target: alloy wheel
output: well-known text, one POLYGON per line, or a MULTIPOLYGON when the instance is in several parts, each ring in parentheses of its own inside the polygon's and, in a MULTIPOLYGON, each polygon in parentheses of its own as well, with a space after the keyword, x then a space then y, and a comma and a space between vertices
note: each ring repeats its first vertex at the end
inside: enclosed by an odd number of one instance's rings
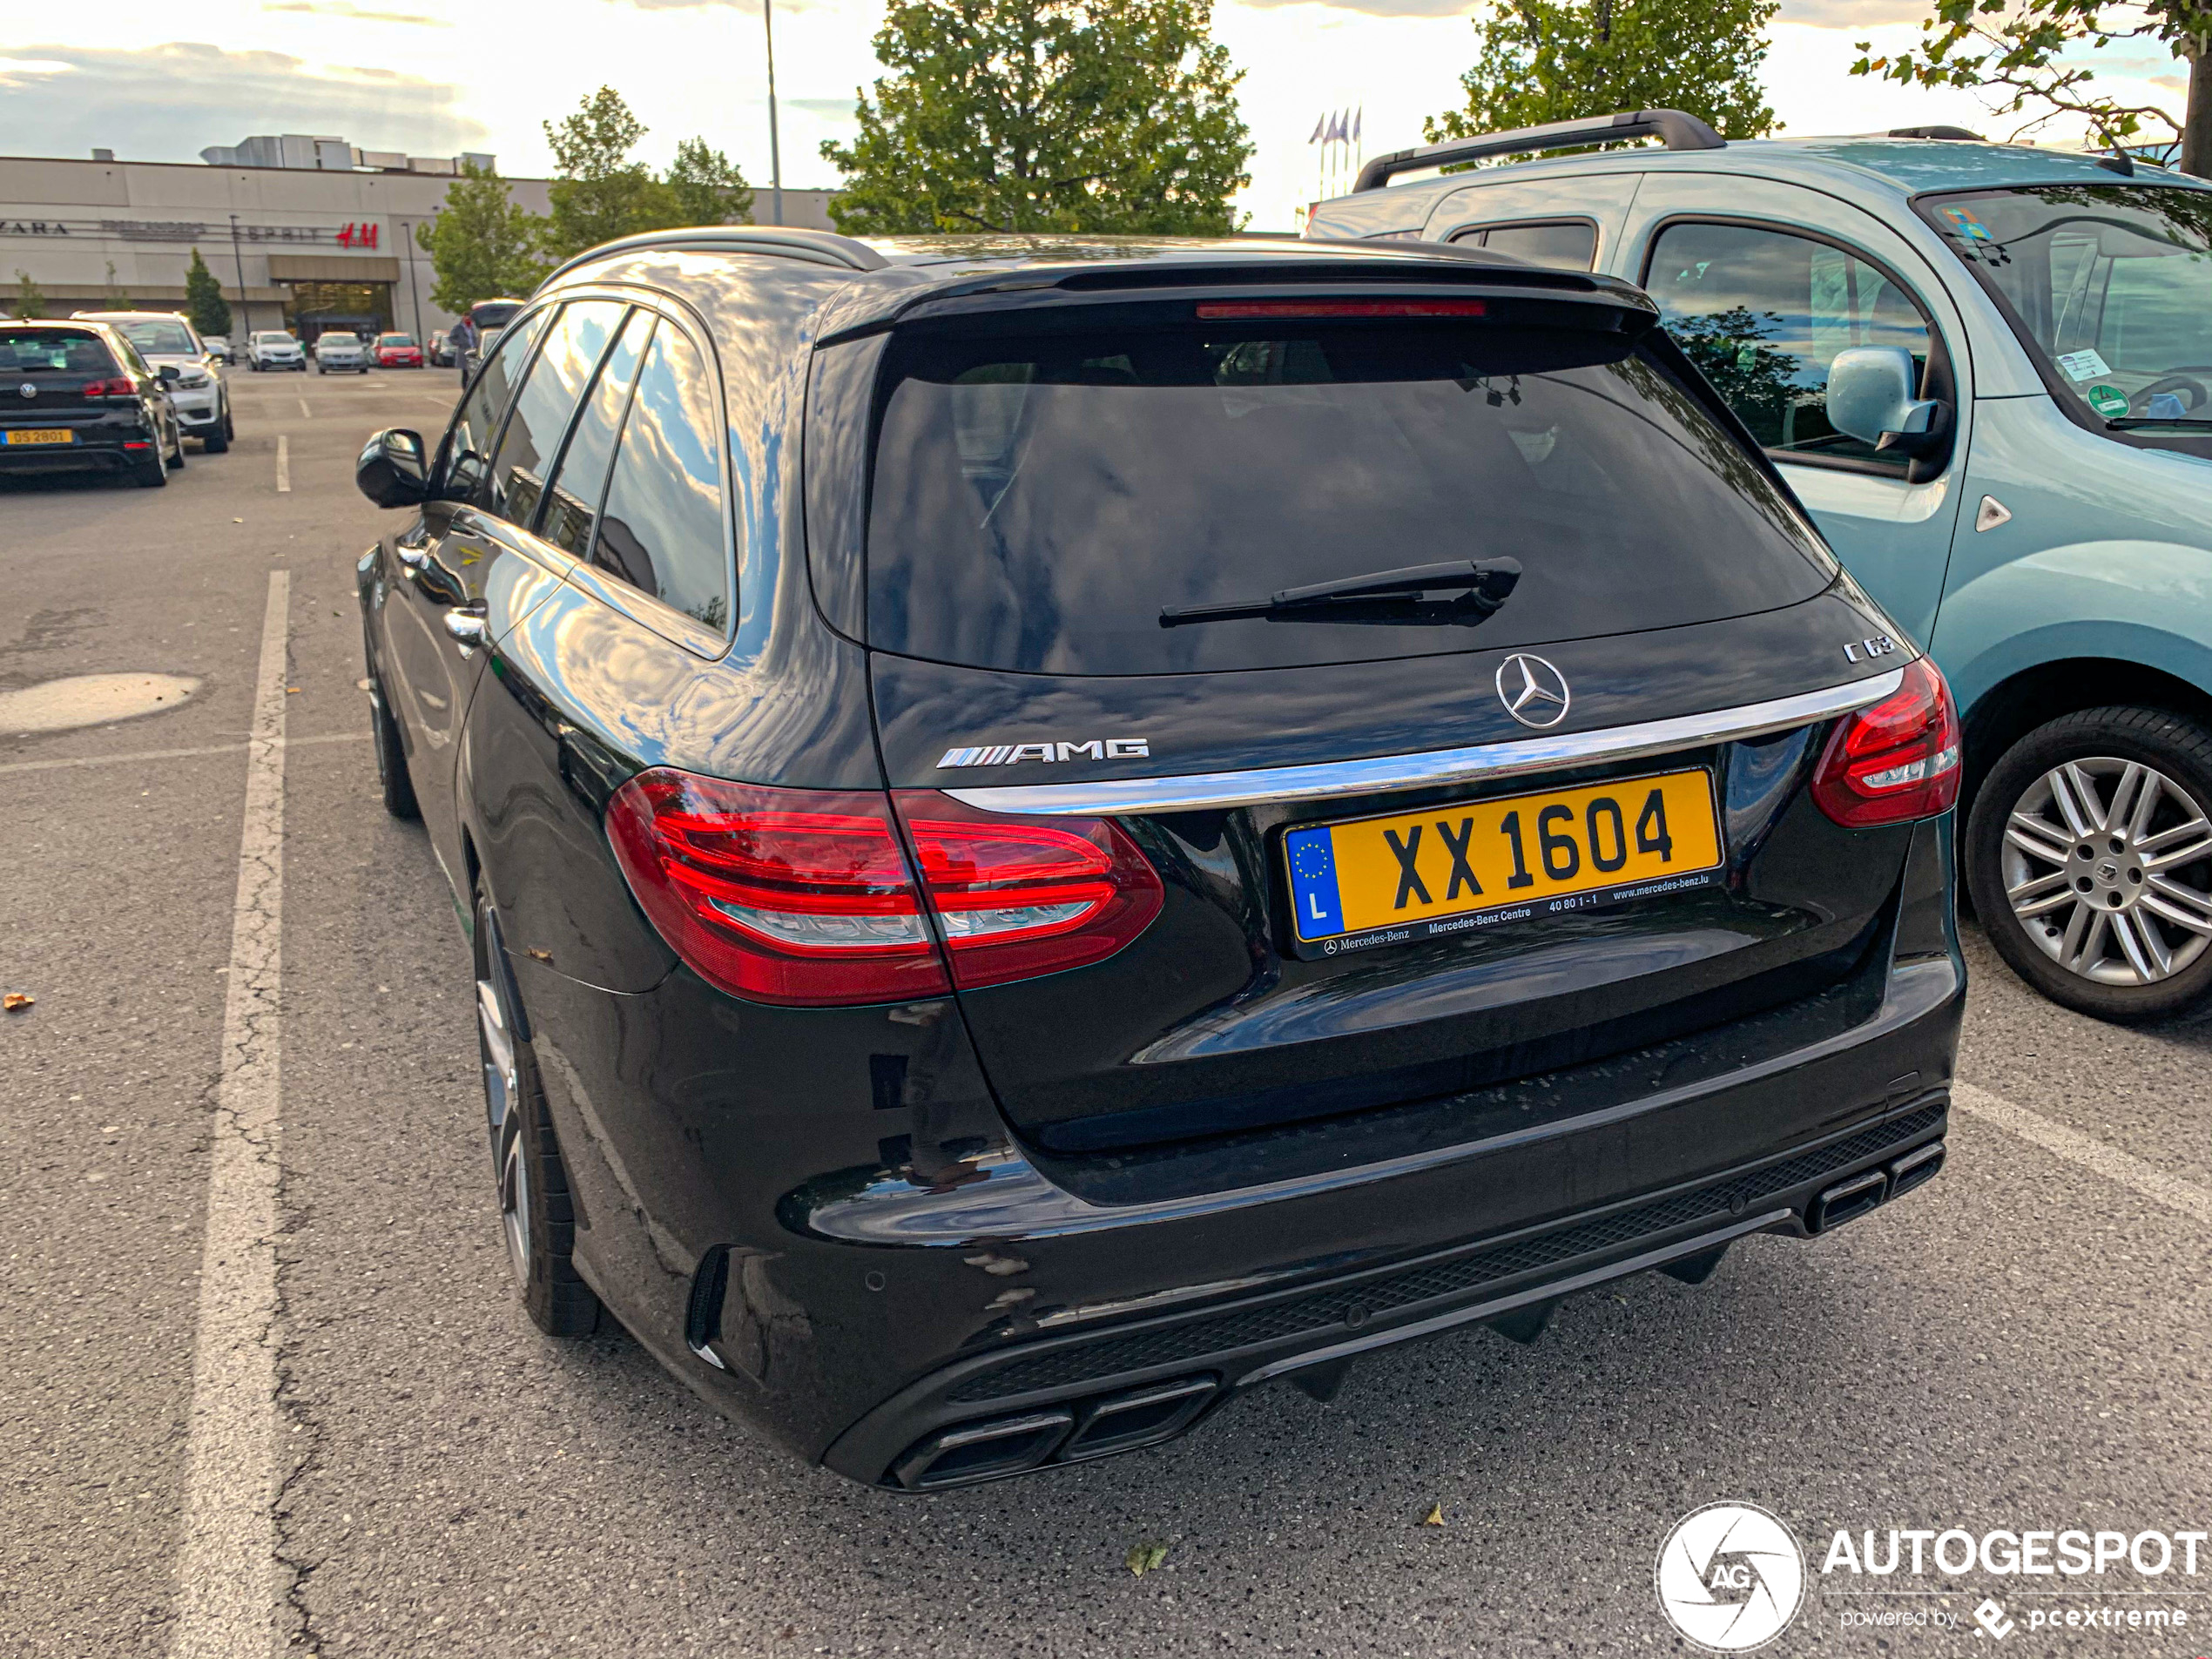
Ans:
POLYGON ((2036 778, 2014 804, 2005 827, 2001 873, 2006 895, 2027 939, 2067 972, 2099 983, 2121 987, 2153 985, 2195 964, 2212 942, 2212 828, 2202 806, 2182 786, 2157 768, 2114 757, 2087 757, 2065 762, 2036 778))
POLYGON ((517 1107, 520 1083, 512 1035, 496 988, 489 980, 476 981, 478 1022, 489 1128, 496 1158, 502 1218, 511 1265, 519 1282, 527 1285, 529 1268, 530 1217, 525 1126, 517 1107))

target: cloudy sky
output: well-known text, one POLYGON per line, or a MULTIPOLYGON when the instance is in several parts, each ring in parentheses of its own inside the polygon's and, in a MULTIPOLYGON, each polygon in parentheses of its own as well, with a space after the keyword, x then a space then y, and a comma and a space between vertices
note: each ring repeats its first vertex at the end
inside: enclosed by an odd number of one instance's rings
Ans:
MULTIPOLYGON (((759 0, 101 0, 98 6, 37 8, 37 22, 0 42, 0 155, 79 155, 99 145, 132 159, 191 161, 201 147, 263 132, 341 134, 362 147, 448 155, 462 149, 492 150, 509 175, 543 173, 550 162, 539 122, 564 113, 603 81, 618 87, 650 128, 643 152, 662 162, 683 137, 702 133, 765 183, 769 150, 759 0)), ((1306 140, 1323 109, 1362 105, 1367 153, 1420 142, 1420 119, 1459 103, 1457 76, 1474 57, 1469 0, 1217 0, 1216 30, 1246 74, 1239 97, 1258 146, 1243 204, 1255 229, 1291 229, 1295 206, 1316 193, 1316 153, 1306 140)), ((1948 121, 2003 135, 1969 95, 1927 93, 1849 78, 1855 39, 1896 46, 1914 38, 1927 0, 1784 0, 1766 71, 1770 100, 1792 134, 1857 132, 1948 121)), ((794 187, 835 184, 818 144, 849 134, 854 90, 878 74, 870 47, 882 0, 775 0, 785 183, 794 187)), ((2179 106, 2175 64, 2105 55, 2100 74, 2179 106)))

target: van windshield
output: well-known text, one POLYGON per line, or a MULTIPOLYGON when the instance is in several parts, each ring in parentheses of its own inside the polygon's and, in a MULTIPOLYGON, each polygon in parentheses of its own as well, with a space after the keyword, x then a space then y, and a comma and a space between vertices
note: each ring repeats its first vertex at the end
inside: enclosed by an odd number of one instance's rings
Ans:
POLYGON ((1810 597, 1832 578, 1830 556, 1765 471, 1658 362, 1614 334, 1487 325, 1367 322, 1158 327, 993 338, 900 335, 887 354, 868 528, 868 640, 879 650, 981 667, 1074 674, 1141 674, 1380 659, 1588 637, 1743 615, 1810 597), (1278 590, 1429 563, 1500 558, 1523 569, 1508 602, 1497 609, 1383 604, 1163 627, 1163 610, 1264 600, 1278 590))
POLYGON ((2212 428, 2212 192, 2177 185, 2057 185, 1921 199, 1917 207, 2004 309, 2017 334, 2080 412, 2123 429, 2212 428))

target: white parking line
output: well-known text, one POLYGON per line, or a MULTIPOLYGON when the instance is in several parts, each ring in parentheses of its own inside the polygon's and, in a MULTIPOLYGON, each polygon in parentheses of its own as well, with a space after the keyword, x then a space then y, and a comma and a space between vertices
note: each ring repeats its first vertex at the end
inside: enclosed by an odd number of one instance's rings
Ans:
POLYGON ((2101 1141, 2051 1120, 1971 1083, 1955 1082, 1952 1092, 1952 1104, 1972 1116, 1982 1118, 2054 1155, 2077 1163, 2161 1204, 2204 1222, 2212 1222, 2212 1192, 2167 1173, 2101 1141))
MULTIPOLYGON (((83 768, 236 753, 250 746, 245 742, 65 759, 54 759, 0 764, 0 775, 66 769, 83 768)), ((368 741, 371 734, 362 732, 324 734, 279 740, 283 747, 368 741)))
POLYGON ((239 1659, 271 1651, 275 1601, 274 1399, 277 1386, 276 1260, 280 1040, 279 1028, 288 571, 271 572, 251 735, 200 1277, 176 1622, 168 1650, 172 1659, 239 1659))
POLYGON ((288 439, 285 435, 279 435, 276 458, 276 490, 280 493, 289 493, 291 488, 288 464, 288 439))
POLYGON ((312 412, 306 400, 302 397, 298 400, 299 407, 303 418, 312 418, 312 412))

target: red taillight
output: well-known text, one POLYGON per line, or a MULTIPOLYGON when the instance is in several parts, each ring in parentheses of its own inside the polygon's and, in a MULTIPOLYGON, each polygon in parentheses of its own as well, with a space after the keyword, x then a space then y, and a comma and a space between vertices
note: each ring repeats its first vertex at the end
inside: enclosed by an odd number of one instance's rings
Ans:
POLYGON ((80 388, 80 395, 87 399, 110 397, 132 397, 137 394, 134 383, 127 378, 112 378, 92 381, 80 388))
MULTIPOLYGON (((752 1001, 796 1006, 852 1005, 942 995, 950 985, 884 793, 781 789, 725 782, 663 768, 639 774, 617 792, 607 810, 609 840, 632 891, 658 932, 691 968, 718 988, 752 1001)), ((1123 833, 1107 820, 1015 819, 975 812, 934 791, 900 791, 897 799, 961 986, 971 988, 1094 963, 1122 948, 1158 914, 1163 894, 1158 877, 1123 833)))
POLYGON ((1198 320, 1447 317, 1486 315, 1486 302, 1480 300, 1409 299, 1393 300, 1315 301, 1293 300, 1198 302, 1195 314, 1198 320))
POLYGON ((1831 819, 1850 828, 1901 823, 1940 813, 1956 804, 1960 785, 1960 726, 1948 687, 1932 661, 1923 657, 1905 666, 1901 688, 1884 700, 1841 719, 1831 736, 1812 780, 1813 799, 1831 819))
POLYGON ((625 783, 610 801, 606 819, 610 842, 635 896, 664 938, 699 975, 733 995, 758 1001, 800 1006, 848 1005, 942 995, 949 988, 881 792, 785 790, 725 782, 657 768, 625 783))
POLYGON ((925 887, 949 945, 955 982, 974 988, 1092 964, 1115 954, 1136 938, 1159 914, 1164 894, 1158 876, 1123 830, 1108 819, 1015 817, 980 812, 935 791, 902 790, 894 795, 921 865, 925 887))

